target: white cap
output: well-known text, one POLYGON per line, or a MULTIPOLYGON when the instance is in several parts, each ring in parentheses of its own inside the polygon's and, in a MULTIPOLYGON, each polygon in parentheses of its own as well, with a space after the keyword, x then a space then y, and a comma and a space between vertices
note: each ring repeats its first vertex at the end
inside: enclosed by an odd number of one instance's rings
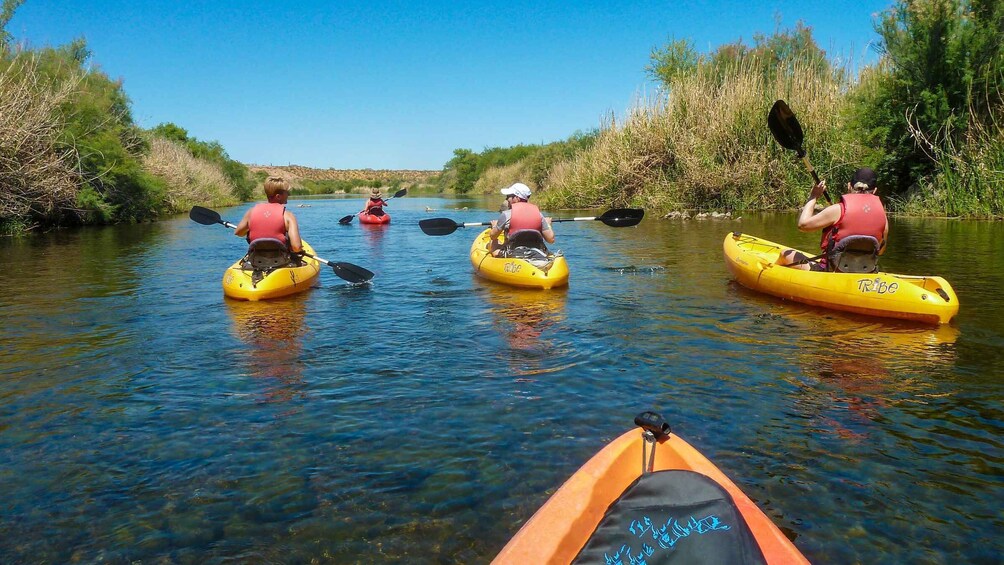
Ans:
POLYGON ((507 196, 514 195, 523 200, 528 200, 531 194, 530 188, 526 185, 522 183, 516 183, 508 187, 501 190, 502 194, 507 196))

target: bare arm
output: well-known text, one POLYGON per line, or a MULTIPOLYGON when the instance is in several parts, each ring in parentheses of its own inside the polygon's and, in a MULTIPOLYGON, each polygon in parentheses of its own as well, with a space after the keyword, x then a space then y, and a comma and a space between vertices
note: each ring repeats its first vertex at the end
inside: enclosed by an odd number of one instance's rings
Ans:
POLYGON ((545 241, 552 244, 555 242, 555 235, 553 229, 551 225, 551 218, 544 218, 543 220, 541 233, 545 241))
POLYGON ((825 181, 821 181, 814 186, 811 192, 810 197, 802 209, 798 221, 798 230, 807 232, 816 231, 834 224, 840 219, 840 203, 831 205, 825 208, 817 214, 815 212, 815 206, 818 198, 825 190, 826 186, 825 181))
POLYGON ((302 241, 299 232, 297 219, 291 212, 287 211, 284 214, 285 221, 290 250, 294 252, 298 252, 302 251, 302 241))
POLYGON ((251 213, 251 208, 245 214, 241 220, 236 227, 234 232, 236 236, 243 237, 247 235, 249 231, 249 220, 251 213))

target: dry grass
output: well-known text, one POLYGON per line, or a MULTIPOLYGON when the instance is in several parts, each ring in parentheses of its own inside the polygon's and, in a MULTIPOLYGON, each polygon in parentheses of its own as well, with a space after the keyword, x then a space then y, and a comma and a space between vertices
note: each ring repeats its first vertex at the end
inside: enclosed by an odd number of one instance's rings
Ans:
POLYGON ((62 126, 57 108, 71 96, 79 78, 54 86, 44 83, 36 71, 36 60, 30 55, 21 55, 10 61, 2 61, 0 71, 0 222, 20 222, 22 229, 32 228, 31 222, 55 219, 65 211, 73 208, 79 181, 75 171, 76 156, 72 148, 62 147, 58 142, 62 126))
POLYGON ((782 150, 772 139, 766 124, 767 113, 775 99, 786 99, 795 111, 805 133, 805 146, 821 175, 853 165, 862 154, 859 145, 841 138, 842 85, 838 79, 822 80, 807 67, 796 69, 777 80, 767 81, 762 72, 750 65, 740 64, 725 72, 702 67, 695 74, 679 78, 668 95, 637 102, 620 124, 612 117, 602 126, 600 136, 593 148, 554 168, 544 188, 548 207, 592 207, 634 205, 663 211, 671 209, 778 209, 797 205, 812 183, 800 160, 795 161, 793 152, 782 150))
POLYGON ((150 151, 143 157, 143 166, 150 173, 163 179, 167 183, 166 202, 170 212, 185 212, 195 204, 213 206, 230 206, 239 203, 234 194, 233 185, 218 166, 207 161, 194 158, 184 146, 174 141, 154 135, 150 140, 150 151))
POLYGON ((474 193, 481 194, 500 194, 499 190, 520 181, 530 187, 532 192, 536 193, 538 189, 531 180, 530 168, 525 159, 516 163, 502 167, 495 167, 488 170, 475 182, 474 193))

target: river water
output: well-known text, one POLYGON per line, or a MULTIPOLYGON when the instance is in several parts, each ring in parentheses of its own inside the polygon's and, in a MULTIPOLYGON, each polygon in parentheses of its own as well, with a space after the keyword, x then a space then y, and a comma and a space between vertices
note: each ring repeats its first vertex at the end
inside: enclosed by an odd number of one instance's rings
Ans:
MULTIPOLYGON (((442 216, 461 221, 487 221, 498 202, 409 197, 390 202, 391 226, 338 225, 336 219, 359 209, 360 199, 293 200, 305 237, 325 259, 356 263, 377 273, 371 285, 350 286, 325 268, 318 288, 289 299, 254 304, 223 300, 222 271, 243 252, 244 244, 221 226, 201 226, 183 216, 153 224, 81 229, 0 243, 0 562, 67 562, 487 562, 562 482, 607 442, 632 426, 634 414, 652 408, 737 482, 814 563, 911 563, 999 562, 1004 554, 1004 440, 1004 297, 1004 224, 894 218, 883 271, 944 276, 957 290, 962 310, 952 325, 929 327, 846 315, 788 303, 744 290, 730 281, 721 253, 724 236, 735 229, 812 251, 815 236, 796 232, 793 214, 704 221, 646 218, 638 227, 614 229, 597 222, 557 223, 558 247, 568 255, 572 276, 566 291, 518 291, 475 278, 466 255, 477 227, 441 237, 425 236, 416 226, 420 218, 442 216)), ((246 207, 219 211, 235 223, 246 207)))

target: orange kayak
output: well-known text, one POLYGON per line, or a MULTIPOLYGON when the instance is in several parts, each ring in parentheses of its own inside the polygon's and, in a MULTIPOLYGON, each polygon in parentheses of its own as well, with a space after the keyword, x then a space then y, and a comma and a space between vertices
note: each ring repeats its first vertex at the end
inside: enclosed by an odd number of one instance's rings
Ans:
POLYGON ((593 563, 748 563, 793 564, 809 562, 760 509, 724 473, 683 439, 669 433, 669 426, 656 414, 647 411, 634 420, 643 430, 632 430, 615 439, 584 465, 532 516, 495 558, 494 564, 593 563))

